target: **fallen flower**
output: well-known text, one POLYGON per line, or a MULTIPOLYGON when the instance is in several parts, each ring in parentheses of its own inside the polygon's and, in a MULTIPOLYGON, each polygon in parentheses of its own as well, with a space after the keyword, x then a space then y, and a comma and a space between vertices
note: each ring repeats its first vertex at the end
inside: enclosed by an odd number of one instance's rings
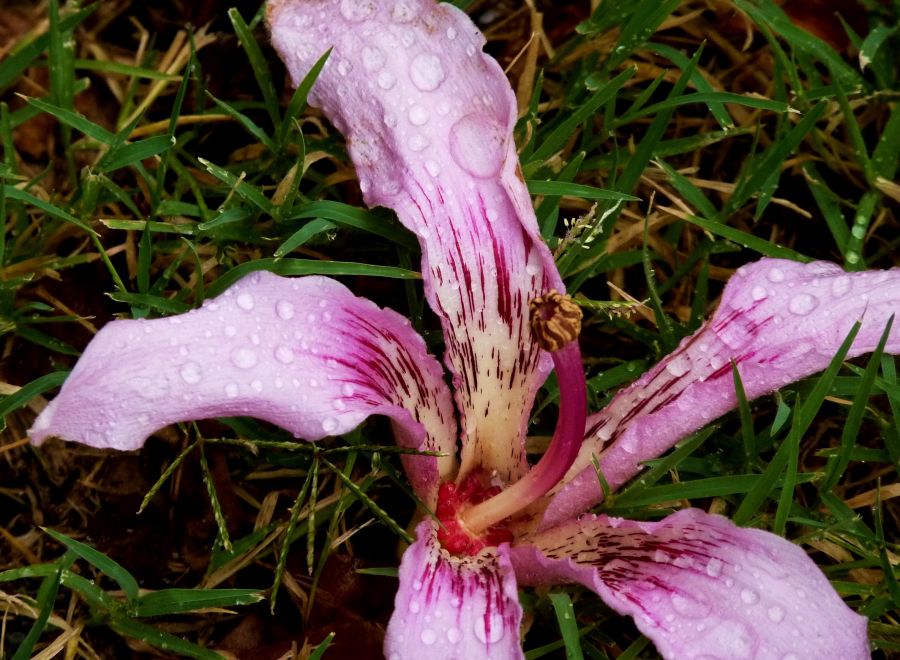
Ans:
MULTIPOLYGON (((95 336, 58 395, 36 421, 30 435, 37 444, 52 434, 97 447, 134 449, 165 423, 230 415, 250 415, 272 422, 309 441, 347 432, 372 414, 389 416, 401 445, 445 453, 445 457, 406 456, 403 464, 416 493, 440 518, 423 520, 401 563, 399 590, 384 646, 388 658, 522 658, 518 585, 578 582, 593 590, 615 611, 629 615, 667 658, 868 658, 865 618, 851 612, 803 550, 772 533, 737 527, 725 518, 690 508, 653 523, 580 515, 603 496, 588 464, 593 453, 614 489, 683 437, 736 405, 730 362, 736 363, 750 396, 759 396, 826 367, 855 321, 863 321, 849 355, 873 351, 900 297, 900 271, 846 274, 834 265, 765 260, 746 266, 728 283, 719 308, 708 323, 595 416, 586 420, 584 375, 577 345, 578 323, 548 249, 542 243, 511 139, 516 104, 497 62, 480 52, 485 40, 462 11, 430 0, 273 0, 268 7, 272 38, 296 84, 328 47, 334 50, 309 97, 346 136, 367 204, 389 206, 421 242, 426 298, 442 324, 453 391, 445 384, 441 367, 403 317, 355 296, 340 283, 321 277, 287 279, 257 272, 189 314, 150 321, 115 321, 95 336), (538 464, 529 468, 523 446, 533 396, 553 364, 561 388, 560 417, 552 443, 538 464)), ((894 330, 886 350, 900 352, 900 332, 894 330)))

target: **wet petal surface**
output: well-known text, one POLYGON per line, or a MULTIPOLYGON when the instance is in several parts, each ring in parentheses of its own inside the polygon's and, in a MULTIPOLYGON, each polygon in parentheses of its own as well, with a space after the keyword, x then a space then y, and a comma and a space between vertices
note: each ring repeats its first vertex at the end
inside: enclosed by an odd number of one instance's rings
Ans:
POLYGON ((666 658, 798 660, 802 658, 842 658, 860 660, 869 657, 865 618, 848 609, 812 560, 800 548, 779 537, 760 530, 739 528, 723 517, 688 508, 654 524, 589 515, 540 533, 532 541, 534 545, 512 547, 511 556, 520 584, 550 584, 567 581, 581 583, 597 593, 613 610, 633 617, 639 629, 652 640, 666 658))
POLYGON ((526 420, 536 388, 550 367, 529 336, 527 307, 530 300, 549 288, 563 289, 549 252, 540 237, 529 196, 520 175, 512 137, 516 103, 508 82, 497 62, 481 52, 485 39, 463 11, 431 0, 369 0, 365 2, 276 0, 268 5, 272 39, 296 85, 327 48, 334 49, 309 98, 345 134, 367 204, 394 208, 403 224, 418 236, 422 249, 426 299, 441 319, 446 341, 446 361, 454 376, 457 401, 463 420, 462 476, 478 466, 506 481, 517 479, 527 466, 522 443, 526 420))
MULTIPOLYGON (((826 368, 857 320, 863 323, 848 355, 854 357, 874 350, 890 317, 900 309, 900 270, 846 273, 838 266, 824 261, 807 264, 775 259, 764 259, 739 269, 728 283, 714 317, 632 385, 619 392, 603 411, 589 419, 587 438, 563 488, 552 501, 545 515, 545 525, 554 524, 586 510, 603 497, 590 457, 600 456, 600 465, 611 488, 617 488, 641 470, 641 461, 659 456, 683 438, 737 406, 730 361, 736 362, 747 397, 753 399, 826 368)), ((900 323, 894 323, 885 351, 900 354, 900 323)))
POLYGON ((456 429, 451 400, 439 363, 426 352, 424 343, 403 316, 355 296, 339 282, 321 277, 287 279, 263 272, 249 275, 198 310, 169 318, 146 321, 114 321, 103 328, 89 345, 57 396, 37 419, 29 435, 35 443, 53 435, 99 448, 137 449, 152 432, 174 422, 238 415, 254 416, 292 431, 298 438, 313 440, 350 431, 372 413, 390 416, 400 444, 449 453, 447 458, 412 456, 404 460, 418 494, 430 501, 436 492, 439 474, 452 472, 456 429))
POLYGON ((385 656, 390 660, 444 660, 484 658, 495 660, 517 660, 523 658, 519 629, 523 612, 519 604, 515 578, 505 548, 473 557, 452 557, 438 546, 435 523, 429 520, 418 525, 416 542, 405 551, 400 568, 400 584, 385 641, 385 656))

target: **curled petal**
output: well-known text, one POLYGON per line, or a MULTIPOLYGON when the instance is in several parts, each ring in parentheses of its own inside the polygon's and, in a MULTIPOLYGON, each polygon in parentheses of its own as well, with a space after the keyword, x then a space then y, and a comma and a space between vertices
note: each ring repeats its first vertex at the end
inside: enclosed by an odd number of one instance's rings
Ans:
MULTIPOLYGON (((848 354, 851 358, 874 350, 892 314, 900 310, 900 269, 847 273, 835 264, 820 262, 805 264, 779 259, 763 259, 739 269, 726 286, 719 308, 706 324, 637 381, 617 394, 603 411, 589 419, 586 441, 563 486, 548 507, 543 523, 546 527, 579 514, 603 498, 590 458, 599 455, 601 468, 611 488, 617 488, 641 470, 641 462, 661 455, 681 439, 737 406, 730 361, 737 365, 748 399, 758 397, 826 368, 857 320, 863 323, 848 354)), ((885 351, 900 354, 900 323, 894 323, 885 351)))
POLYGON ((399 575, 399 588, 385 640, 385 656, 390 660, 449 660, 465 658, 490 658, 494 660, 517 660, 523 658, 519 629, 522 613, 518 598, 516 583, 505 546, 476 556, 454 557, 441 549, 436 536, 437 529, 434 521, 426 520, 417 527, 417 540, 404 552, 399 575))
POLYGON ((813 562, 800 548, 777 536, 760 530, 738 528, 725 518, 689 508, 656 523, 635 522, 601 516, 587 516, 545 531, 532 538, 532 544, 511 548, 511 556, 520 584, 579 582, 594 591, 615 611, 633 617, 638 627, 666 658, 776 659, 824 658, 869 659, 865 618, 848 609, 813 562))
POLYGON ((164 319, 111 322, 92 340, 57 396, 39 416, 29 434, 36 444, 53 435, 96 447, 126 450, 139 448, 152 432, 174 422, 238 415, 254 416, 289 430, 299 438, 311 440, 347 432, 374 413, 389 416, 404 446, 449 453, 445 458, 409 456, 404 463, 421 497, 432 501, 439 477, 452 472, 456 427, 449 393, 439 363, 426 352, 424 342, 401 315, 357 297, 337 281, 321 277, 289 279, 262 272, 247 276, 200 309, 164 319))
POLYGON ((512 137, 515 114, 515 98, 498 63, 482 52, 484 38, 466 15, 449 4, 425 0, 335 0, 315 2, 275 0, 268 4, 273 43, 297 84, 327 48, 334 48, 310 95, 310 102, 320 107, 347 139, 366 203, 394 208, 401 222, 416 234, 423 250, 423 270, 426 298, 441 320, 446 342, 446 361, 455 378, 457 403, 463 417, 464 443, 460 478, 477 467, 511 482, 527 468, 522 440, 534 393, 550 366, 531 339, 527 313, 529 301, 550 288, 563 289, 550 253, 541 240, 527 190, 522 179, 512 137))

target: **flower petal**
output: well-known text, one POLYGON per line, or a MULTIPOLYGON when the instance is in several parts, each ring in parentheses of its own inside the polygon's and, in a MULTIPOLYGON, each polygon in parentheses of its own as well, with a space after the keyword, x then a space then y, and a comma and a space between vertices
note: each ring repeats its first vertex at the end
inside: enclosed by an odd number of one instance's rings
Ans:
POLYGON ((562 292, 562 283, 549 252, 540 237, 530 199, 520 173, 512 135, 515 118, 515 98, 498 63, 482 52, 484 38, 466 15, 450 5, 429 0, 337 0, 314 2, 275 0, 268 5, 273 44, 285 62, 295 85, 329 46, 334 48, 309 97, 346 136, 366 203, 394 208, 404 226, 415 232, 422 247, 425 295, 442 322, 446 343, 446 362, 454 375, 456 395, 465 430, 461 475, 479 467, 508 481, 518 478, 527 466, 522 440, 534 393, 550 367, 530 337, 527 308, 529 300, 552 287, 562 292))
POLYGON ((161 320, 116 321, 105 326, 91 342, 57 396, 37 419, 29 434, 36 444, 54 435, 92 446, 125 450, 138 448, 153 431, 175 422, 233 415, 249 415, 271 422, 311 441, 347 432, 374 413, 391 417, 401 445, 449 453, 445 458, 410 456, 405 462, 420 496, 432 499, 440 476, 451 474, 456 431, 452 405, 439 363, 426 352, 424 342, 401 315, 357 297, 337 281, 321 277, 289 279, 262 272, 247 276, 200 309, 161 320))
MULTIPOLYGON (((546 527, 579 514, 603 498, 591 460, 592 455, 600 456, 600 466, 611 488, 619 487, 642 469, 642 461, 661 455, 682 438, 737 406, 730 361, 736 362, 748 399, 756 398, 826 368, 858 319, 863 323, 848 355, 854 357, 874 350, 891 315, 900 310, 900 270, 846 273, 837 265, 826 262, 803 264, 787 260, 763 259, 739 269, 726 286, 719 308, 707 323, 632 385, 618 393, 605 409, 588 420, 587 438, 563 488, 549 505, 543 523, 546 527)), ((885 350, 900 354, 900 323, 894 324, 885 350)))
POLYGON ((811 559, 798 546, 765 531, 739 528, 725 518, 689 508, 656 523, 634 522, 600 516, 586 516, 538 534, 532 545, 511 548, 511 556, 520 584, 579 582, 597 593, 613 610, 633 617, 639 629, 652 640, 666 658, 763 658, 777 660, 808 658, 864 659, 869 657, 865 619, 846 606, 811 559))
POLYGON ((400 583, 385 640, 385 656, 390 660, 449 660, 465 658, 490 658, 494 660, 523 659, 519 628, 522 616, 515 579, 505 545, 493 552, 486 552, 474 557, 453 557, 441 548, 437 540, 437 526, 432 520, 426 520, 418 525, 417 539, 404 553, 399 572, 400 583))

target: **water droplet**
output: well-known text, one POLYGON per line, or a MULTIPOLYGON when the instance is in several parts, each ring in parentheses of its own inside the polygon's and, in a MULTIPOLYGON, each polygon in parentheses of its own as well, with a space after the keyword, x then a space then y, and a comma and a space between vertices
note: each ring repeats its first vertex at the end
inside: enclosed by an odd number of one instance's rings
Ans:
POLYGON ((422 590, 423 586, 423 584, 421 580, 418 579, 414 580, 414 581, 412 586, 414 591, 418 592, 422 590))
POLYGON ((408 608, 411 613, 418 613, 420 610, 420 604, 416 601, 410 601, 408 605, 408 608))
POLYGON ((349 383, 345 383, 342 387, 342 394, 348 397, 353 396, 355 392, 355 389, 353 385, 349 383))
POLYGON ((768 609, 768 616, 771 621, 775 623, 779 623, 784 620, 785 615, 785 611, 781 607, 777 606, 773 606, 768 609))
POLYGON ((784 281, 785 276, 783 271, 779 268, 776 267, 769 270, 768 279, 772 282, 778 283, 784 281))
POLYGON ((384 54, 379 48, 372 46, 365 46, 361 53, 361 58, 364 68, 370 71, 375 71, 381 68, 385 63, 386 59, 384 54))
POLYGON ((429 140, 420 134, 413 134, 409 139, 407 143, 409 149, 415 152, 419 152, 426 148, 429 144, 429 140))
POLYGON ((504 631, 502 618, 499 615, 493 614, 488 617, 486 615, 481 618, 476 620, 474 624, 474 635, 481 643, 488 644, 498 643, 504 636, 504 631))
MULTIPOLYGON (((346 60, 341 60, 337 65, 338 73, 342 76, 347 76, 350 71, 352 71, 352 64, 346 60)), ((346 95, 346 89, 345 92, 346 95)))
POLYGON ((850 264, 855 264, 859 262, 860 258, 859 252, 851 251, 846 252, 846 261, 850 264))
POLYGON ((759 599, 759 595, 754 591, 748 588, 744 588, 741 592, 741 600, 746 604, 751 605, 756 603, 759 599))
POLYGON ((180 368, 180 376, 187 384, 198 384, 202 379, 202 371, 199 365, 194 362, 187 362, 180 368))
POLYGON ((744 625, 735 621, 724 621, 703 638, 703 648, 709 650, 713 656, 737 659, 748 658, 753 655, 754 647, 753 639, 744 625))
POLYGON ((437 639, 437 635, 433 630, 429 629, 424 629, 421 633, 420 637, 423 644, 427 646, 433 645, 437 639))
POLYGON ((637 434, 628 430, 627 429, 618 442, 624 452, 631 454, 635 454, 638 448, 637 441, 637 434))
POLYGON ((236 328, 233 326, 229 325, 224 328, 224 334, 228 337, 232 337, 236 336, 237 332, 236 328))
POLYGON ((259 380, 253 380, 250 384, 251 389, 255 391, 256 392, 261 392, 263 389, 263 383, 259 380))
POLYGON ((466 47, 466 54, 470 57, 474 56, 476 52, 476 49, 474 45, 471 44, 466 47))
POLYGON ((338 428, 338 423, 336 419, 330 417, 323 420, 322 424, 322 428, 324 432, 329 434, 334 432, 338 428))
POLYGON ((343 17, 347 20, 356 22, 364 20, 374 13, 376 6, 375 0, 341 0, 340 11, 343 17))
POLYGON ((243 369, 249 369, 255 366, 258 360, 256 353, 250 349, 246 348, 238 348, 231 355, 231 362, 237 367, 243 369))
POLYGON ((429 111, 423 106, 416 104, 411 107, 408 113, 409 122, 416 126, 421 126, 427 123, 430 116, 429 111))
POLYGON ((789 304, 789 311, 794 314, 799 315, 807 315, 817 307, 819 302, 817 298, 807 293, 802 293, 793 297, 789 304))
POLYGON ((288 364, 294 361, 294 355, 293 351, 291 347, 286 345, 281 345, 276 348, 275 353, 275 357, 279 362, 283 364, 288 364))
POLYGON ((411 21, 415 16, 415 11, 408 3, 403 0, 397 2, 393 8, 391 14, 392 18, 397 22, 404 23, 411 21))
POLYGON ((696 599, 676 593, 673 593, 670 597, 674 610, 685 617, 697 619, 708 616, 711 610, 710 606, 706 603, 696 599))
POLYGON ((412 82, 420 91, 432 91, 438 88, 444 80, 446 76, 439 57, 433 54, 427 53, 421 53, 414 58, 410 64, 409 75, 412 82))
POLYGON ((671 361, 669 361, 666 366, 666 371, 674 377, 681 377, 689 371, 691 364, 689 359, 684 353, 676 355, 671 361))
POLYGON ((333 402, 333 407, 337 410, 343 410, 347 407, 346 406, 345 402, 341 399, 335 399, 333 402))
POLYGON ((849 277, 845 275, 836 278, 832 283, 831 290, 834 295, 841 296, 849 292, 851 285, 851 281, 849 277))
POLYGON ((146 399, 158 399, 166 396, 169 392, 169 382, 164 378, 157 378, 153 379, 149 378, 139 377, 132 380, 132 384, 134 388, 140 396, 146 399))
POLYGON ((761 286, 755 286, 751 292, 752 299, 755 301, 759 301, 763 300, 767 297, 767 293, 765 288, 761 286))
POLYGON ((465 171, 471 175, 480 178, 491 178, 498 174, 505 156, 506 139, 499 125, 485 114, 473 113, 461 118, 450 130, 450 149, 453 160, 465 171))
POLYGON ((709 561, 706 567, 706 573, 711 577, 718 577, 721 573, 723 563, 720 559, 713 557, 709 561))
POLYGON ((225 386, 225 393, 228 398, 236 398, 239 392, 239 386, 235 383, 230 383, 225 386))
POLYGON ((381 72, 380 72, 377 78, 377 83, 380 88, 384 90, 389 90, 393 88, 396 84, 396 78, 393 74, 386 70, 381 72))
POLYGON ((276 303, 276 310, 277 314, 281 319, 286 320, 293 318, 295 311, 294 305, 287 301, 283 300, 276 303))
POLYGON ((236 300, 237 306, 246 311, 252 310, 254 306, 254 300, 251 294, 247 293, 242 293, 238 295, 236 300))
POLYGON ((456 628, 449 628, 446 633, 447 639, 450 643, 454 644, 458 643, 461 639, 461 632, 456 628))
POLYGON ((440 165, 436 162, 432 160, 427 160, 425 163, 425 167, 428 172, 431 176, 436 177, 440 174, 440 165))
POLYGON ((451 41, 455 39, 457 35, 457 33, 456 29, 451 26, 447 28, 446 33, 448 40, 452 40, 451 41))
POLYGON ((393 128, 397 126, 397 118, 392 114, 388 113, 384 115, 383 120, 386 126, 393 128))
POLYGON ((866 227, 856 224, 851 228, 851 233, 853 237, 859 239, 863 239, 865 235, 866 227))

